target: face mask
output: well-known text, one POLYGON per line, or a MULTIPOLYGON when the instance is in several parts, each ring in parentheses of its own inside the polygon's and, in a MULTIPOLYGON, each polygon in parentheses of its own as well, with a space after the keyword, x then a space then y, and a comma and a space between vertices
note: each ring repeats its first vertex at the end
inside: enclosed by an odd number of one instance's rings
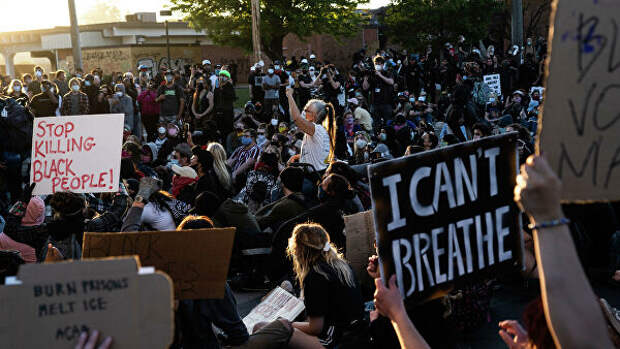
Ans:
POLYGON ((123 150, 122 151, 121 158, 126 159, 126 158, 130 158, 131 157, 131 153, 127 152, 129 151, 123 150))
POLYGON ((276 126, 277 126, 279 121, 277 120, 279 119, 271 119, 271 125, 276 126))
POLYGON ((280 66, 278 65, 276 65, 274 66, 275 70, 280 70, 280 66))
POLYGON ((379 137, 380 140, 382 141, 386 141, 387 137, 388 136, 384 133, 381 133, 379 137))
POLYGON ((492 103, 496 102, 495 101, 495 98, 491 97, 490 99, 489 97, 489 102, 492 103))
POLYGON ((119 91, 115 93, 117 95, 115 96, 122 97, 123 96, 123 92, 119 91))
POLYGON ((52 87, 51 86, 50 91, 52 94, 56 92, 55 91, 54 87, 52 87))
POLYGON ((173 76, 169 75, 165 75, 167 76, 165 78, 167 82, 171 82, 173 80, 173 76))
POLYGON ((270 75, 274 74, 274 70, 270 68, 269 70, 268 68, 268 74, 270 75))
POLYGON ((383 66, 381 65, 375 65, 375 70, 380 71, 382 70, 383 66))
POLYGON ((77 79, 78 78, 82 78, 82 75, 80 74, 76 74, 77 79))
POLYGON ((27 85, 31 83, 33 81, 31 79, 27 79, 26 81, 25 79, 25 82, 27 85))
POLYGON ((410 99, 409 97, 409 101, 412 103, 415 103, 416 100, 415 97, 411 97, 410 99))
POLYGON ((365 140, 360 139, 359 138, 356 142, 357 149, 362 149, 366 147, 367 143, 365 140))
POLYGON ((168 134, 172 137, 173 137, 177 136, 178 132, 179 131, 175 128, 169 128, 168 130, 168 134))
POLYGON ((91 82, 87 80, 87 81, 84 82, 87 87, 91 86, 91 82))
POLYGON ((325 202, 327 199, 328 194, 324 191, 321 185, 318 186, 318 191, 317 196, 319 201, 321 202, 325 202))
POLYGON ((216 69, 215 71, 215 75, 219 75, 220 71, 220 69, 216 69))
POLYGON ((266 136, 262 134, 259 134, 257 137, 258 141, 260 142, 264 142, 266 138, 266 136))
POLYGON ((21 86, 17 85, 15 86, 14 86, 13 90, 16 92, 20 92, 21 90, 21 86))
POLYGON ((151 162, 151 156, 146 155, 142 155, 141 158, 142 163, 143 163, 147 164, 151 162))
POLYGON ((94 81, 95 83, 99 83, 100 81, 100 80, 99 76, 95 75, 94 77, 94 81))
POLYGON ((165 134, 166 130, 164 127, 159 127, 158 129, 158 133, 161 134, 165 134))
POLYGON ((26 93, 28 92, 28 88, 24 86, 23 88, 23 92, 26 93))
POLYGON ((76 92, 80 90, 80 86, 76 85, 72 85, 72 90, 76 92))
POLYGON ((42 76, 42 72, 40 71, 36 71, 35 75, 38 77, 41 77, 42 76))
POLYGON ((241 143, 245 146, 246 146, 252 143, 252 141, 250 137, 243 136, 241 139, 241 143))
POLYGON ((43 93, 46 92, 46 88, 42 86, 41 88, 41 92, 43 93))
POLYGON ((279 127, 278 129, 279 133, 283 133, 287 131, 287 128, 285 127, 279 127))

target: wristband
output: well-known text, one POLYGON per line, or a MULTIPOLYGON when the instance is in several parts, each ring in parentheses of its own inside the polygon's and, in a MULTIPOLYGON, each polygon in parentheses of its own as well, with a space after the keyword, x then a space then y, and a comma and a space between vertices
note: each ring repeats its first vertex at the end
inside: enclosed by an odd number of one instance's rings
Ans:
POLYGON ((570 220, 566 218, 562 218, 558 219, 549 221, 545 221, 537 224, 529 224, 528 227, 532 230, 539 230, 547 228, 558 227, 556 226, 566 225, 570 224, 570 220))

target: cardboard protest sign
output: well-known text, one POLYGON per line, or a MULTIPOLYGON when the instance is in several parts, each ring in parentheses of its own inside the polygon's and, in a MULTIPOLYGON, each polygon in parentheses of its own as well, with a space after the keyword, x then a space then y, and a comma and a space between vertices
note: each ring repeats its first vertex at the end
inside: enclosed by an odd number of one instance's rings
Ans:
POLYGON ((346 239, 346 258, 353 270, 358 280, 363 281, 361 279, 370 278, 367 274, 366 270, 368 263, 368 258, 375 254, 374 242, 375 240, 375 231, 374 220, 372 211, 365 211, 354 215, 344 216, 346 239))
POLYGON ((0 342, 4 348, 67 348, 76 346, 81 332, 97 330, 104 336, 113 336, 113 348, 167 348, 173 338, 173 313, 172 282, 168 276, 159 272, 142 275, 138 274, 139 261, 135 257, 103 260, 66 262, 50 264, 26 264, 21 266, 17 276, 21 284, 0 287, 0 342))
POLYGON ((174 294, 176 299, 196 299, 223 298, 225 290, 225 285, 234 238, 235 228, 205 229, 170 231, 107 233, 85 233, 83 243, 83 258, 94 258, 115 256, 138 255, 144 266, 153 266, 157 269, 166 272, 172 279, 174 283, 174 294))
POLYGON ((620 118, 619 114, 620 104, 620 53, 615 45, 620 31, 617 18, 620 10, 620 1, 555 0, 552 7, 552 25, 546 73, 547 77, 542 121, 539 125, 539 142, 537 150, 543 154, 563 182, 562 199, 566 202, 620 200, 620 118))
POLYGON ((502 96, 501 87, 501 81, 500 74, 492 74, 490 75, 484 75, 483 78, 483 82, 487 84, 492 91, 498 96, 502 96))
POLYGON ((108 192, 118 192, 124 118, 124 114, 108 114, 104 115, 90 115, 59 117, 34 118, 32 146, 30 182, 37 184, 34 190, 34 194, 39 195, 50 194, 60 191, 71 191, 77 193, 108 192))
POLYGON ((412 302, 420 302, 440 296, 449 290, 458 282, 511 269, 521 261, 522 241, 519 220, 519 210, 513 200, 518 161, 517 156, 517 133, 510 133, 425 152, 395 160, 378 163, 369 167, 369 172, 381 271, 384 281, 395 273, 402 295, 412 302))
POLYGON ((261 322, 271 322, 276 320, 279 318, 284 318, 292 322, 305 308, 304 302, 280 287, 276 287, 272 292, 266 296, 264 300, 249 313, 243 320, 244 323, 249 332, 252 333, 254 326, 261 322))

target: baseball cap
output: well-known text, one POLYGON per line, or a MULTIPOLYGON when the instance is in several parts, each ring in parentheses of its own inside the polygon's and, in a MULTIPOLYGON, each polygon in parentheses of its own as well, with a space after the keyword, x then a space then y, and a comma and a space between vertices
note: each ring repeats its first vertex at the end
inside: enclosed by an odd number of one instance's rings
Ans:
POLYGON ((219 75, 223 75, 230 79, 231 77, 230 73, 229 72, 225 70, 221 70, 219 73, 219 75))
POLYGON ((202 65, 211 65, 211 61, 207 59, 206 59, 202 61, 202 65))
POLYGON ((355 105, 358 105, 359 103, 358 99, 356 98, 349 98, 351 99, 347 99, 347 102, 351 103, 355 105))
POLYGON ((176 174, 182 177, 185 177, 193 179, 197 178, 198 176, 195 170, 192 168, 188 166, 184 166, 182 167, 175 164, 171 165, 171 170, 176 174))

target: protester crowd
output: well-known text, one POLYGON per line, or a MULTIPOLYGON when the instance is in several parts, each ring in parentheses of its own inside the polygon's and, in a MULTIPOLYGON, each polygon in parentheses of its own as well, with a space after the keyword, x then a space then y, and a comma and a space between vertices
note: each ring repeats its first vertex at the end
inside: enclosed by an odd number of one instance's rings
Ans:
MULTIPOLYGON (((175 309, 175 348, 216 348, 223 345, 246 348, 378 347, 435 348, 453 347, 459 336, 473 332, 489 320, 491 293, 505 283, 533 278, 537 272, 531 230, 525 228, 527 261, 525 275, 506 275, 505 280, 481 279, 423 305, 404 305, 392 277, 385 286, 378 275, 376 255, 369 260, 368 272, 377 284, 362 288, 343 256, 347 244, 343 216, 372 209, 367 174, 367 165, 511 131, 518 132, 520 161, 526 172, 542 173, 545 180, 553 184, 553 175, 540 157, 525 163, 534 150, 534 141, 542 99, 543 63, 547 50, 544 40, 529 40, 526 47, 475 47, 461 37, 456 44, 446 43, 439 51, 430 47, 423 53, 399 51, 356 52, 350 66, 338 67, 313 55, 253 64, 249 78, 250 99, 242 110, 235 110, 236 92, 229 67, 208 60, 180 69, 161 68, 154 77, 144 65, 131 72, 78 71, 49 73, 36 66, 33 73, 3 80, 0 123, 0 248, 8 274, 20 265, 54 259, 80 259, 83 233, 236 227, 236 236, 224 300, 180 300, 175 309), (124 127, 119 192, 87 195, 61 191, 47 196, 33 196, 29 177, 33 117, 123 113, 124 127), (238 314, 232 290, 268 290, 279 285, 304 298, 307 318, 300 322, 279 321, 247 330, 238 314), (484 82, 484 75, 500 74, 499 92, 484 82), (216 336, 212 324, 223 330, 216 336)), ((525 310, 525 330, 515 321, 500 322, 500 334, 510 348, 554 348, 554 337, 547 327, 540 298, 525 310)), ((617 286, 620 282, 620 233, 613 233, 592 238, 608 249, 597 253, 609 257, 598 265, 600 278, 617 286)), ((560 189, 530 185, 519 184, 531 198, 516 198, 534 221, 544 209, 531 202, 542 192, 560 189)), ((592 236, 595 225, 571 216, 573 236, 592 236)), ((611 205, 603 207, 612 223, 617 212, 611 205)), ((561 209, 548 217, 543 212, 544 220, 563 217, 561 209)), ((544 204, 558 209, 559 199, 544 204)), ((566 273, 551 267, 544 272, 566 273)))

